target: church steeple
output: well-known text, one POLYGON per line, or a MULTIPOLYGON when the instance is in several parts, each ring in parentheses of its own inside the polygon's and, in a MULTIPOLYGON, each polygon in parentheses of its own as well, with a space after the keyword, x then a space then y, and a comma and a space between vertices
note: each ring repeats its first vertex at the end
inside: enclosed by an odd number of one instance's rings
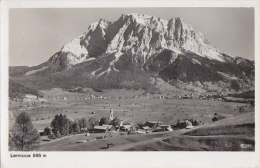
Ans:
POLYGON ((110 111, 110 115, 109 116, 110 122, 114 119, 113 112, 112 108, 110 111))

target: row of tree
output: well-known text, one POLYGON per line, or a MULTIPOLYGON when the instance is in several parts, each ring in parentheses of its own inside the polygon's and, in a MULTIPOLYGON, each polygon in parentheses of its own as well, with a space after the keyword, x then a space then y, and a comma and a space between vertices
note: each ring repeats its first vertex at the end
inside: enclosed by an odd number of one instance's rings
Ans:
MULTIPOLYGON (((86 132, 89 128, 89 130, 93 129, 96 125, 110 124, 119 129, 121 121, 118 117, 113 120, 111 122, 108 117, 103 117, 99 120, 94 117, 89 118, 88 121, 84 118, 78 119, 80 120, 74 121, 70 120, 66 115, 60 114, 55 116, 51 123, 50 127, 46 127, 41 135, 47 135, 51 139, 57 138, 71 134, 86 132)), ((26 112, 22 112, 16 117, 14 126, 10 129, 9 138, 9 150, 26 151, 35 150, 39 148, 40 139, 39 134, 35 127, 33 125, 29 116, 26 112)))
POLYGON ((44 130, 44 135, 50 135, 51 133, 52 132, 56 137, 65 136, 69 134, 77 133, 81 133, 86 131, 87 126, 87 122, 85 118, 81 118, 81 119, 77 121, 73 121, 67 118, 67 116, 65 115, 59 114, 61 115, 55 115, 54 119, 52 120, 51 125, 52 130, 48 127, 47 126, 44 130))
POLYGON ((44 135, 48 135, 49 136, 52 138, 63 136, 65 136, 69 134, 72 134, 85 132, 92 129, 96 126, 99 125, 110 124, 116 127, 117 128, 119 128, 121 122, 119 118, 115 118, 114 120, 110 121, 108 117, 102 117, 99 121, 97 118, 93 117, 89 118, 88 121, 84 118, 79 119, 81 120, 76 121, 72 121, 65 116, 67 115, 58 114, 60 115, 55 115, 54 119, 52 120, 51 125, 52 130, 48 127, 47 126, 44 130, 44 135), (54 137, 52 137, 54 136, 49 134, 51 134, 51 132, 56 136, 54 137))

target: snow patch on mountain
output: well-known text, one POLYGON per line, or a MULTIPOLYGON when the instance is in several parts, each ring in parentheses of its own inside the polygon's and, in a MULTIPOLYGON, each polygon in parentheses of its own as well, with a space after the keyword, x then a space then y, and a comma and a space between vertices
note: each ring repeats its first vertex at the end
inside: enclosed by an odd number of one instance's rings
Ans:
POLYGON ((28 72, 23 75, 26 76, 31 75, 44 70, 48 68, 48 66, 45 66, 41 68, 40 69, 28 71, 28 72))
POLYGON ((63 47, 61 51, 64 52, 72 53, 75 57, 80 58, 85 57, 88 53, 88 52, 85 47, 80 44, 80 39, 78 38, 76 38, 74 39, 65 45, 63 47))
POLYGON ((237 78, 239 77, 229 75, 229 74, 223 72, 219 72, 218 70, 219 75, 220 74, 224 77, 228 79, 235 80, 239 79, 237 78))
POLYGON ((192 62, 195 64, 197 64, 201 65, 201 62, 199 60, 192 58, 192 62))
POLYGON ((86 55, 82 55, 78 57, 75 57, 75 55, 70 53, 67 55, 67 63, 70 67, 70 65, 74 65, 84 62, 86 59, 86 55))
POLYGON ((97 26, 99 22, 95 22, 91 24, 90 24, 88 28, 88 32, 89 31, 96 29, 97 26))
POLYGON ((87 59, 83 62, 85 62, 92 61, 96 59, 97 58, 92 57, 87 59))
POLYGON ((103 68, 97 68, 99 69, 92 71, 90 74, 92 75, 91 79, 92 78, 96 75, 96 72, 101 70, 103 68))
MULTIPOLYGON (((115 64, 123 54, 124 53, 118 52, 114 53, 113 52, 114 58, 109 64, 108 68, 100 73, 98 74, 96 74, 97 71, 95 71, 95 74, 93 77, 98 78, 105 74, 107 75, 112 71, 119 72, 119 70, 115 68, 115 64)), ((99 70, 98 70, 99 72, 102 68, 99 70)))
POLYGON ((111 53, 117 51, 121 52, 119 51, 121 51, 124 44, 124 38, 123 34, 125 31, 127 27, 127 25, 125 25, 121 28, 120 28, 118 32, 114 37, 108 46, 106 51, 107 53, 111 53))

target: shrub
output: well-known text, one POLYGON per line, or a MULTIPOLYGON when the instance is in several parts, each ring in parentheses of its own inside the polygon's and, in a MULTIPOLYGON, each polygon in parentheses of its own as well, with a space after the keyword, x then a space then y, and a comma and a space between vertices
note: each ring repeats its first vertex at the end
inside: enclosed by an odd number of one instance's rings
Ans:
POLYGON ((56 136, 55 134, 56 138, 60 138, 62 135, 61 136, 60 132, 57 132, 56 136))
POLYGON ((219 121, 217 120, 225 119, 225 117, 221 115, 216 115, 218 116, 214 116, 212 119, 212 122, 219 121))
POLYGON ((197 126, 201 124, 196 120, 193 120, 192 123, 193 126, 197 126))

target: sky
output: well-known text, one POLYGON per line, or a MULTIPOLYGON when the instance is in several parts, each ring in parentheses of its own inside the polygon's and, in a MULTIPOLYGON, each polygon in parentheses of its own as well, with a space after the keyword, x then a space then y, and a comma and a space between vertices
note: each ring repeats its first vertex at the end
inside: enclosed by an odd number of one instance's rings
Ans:
POLYGON ((232 56, 240 56, 254 61, 254 8, 214 8, 210 7, 204 8, 190 8, 184 7, 186 8, 65 8, 53 8, 9 9, 9 66, 32 66, 37 65, 46 61, 55 53, 60 50, 62 46, 74 38, 79 36, 85 32, 90 24, 97 21, 101 18, 110 21, 116 21, 122 14, 135 13, 147 14, 162 18, 167 20, 173 17, 181 17, 186 24, 191 24, 194 30, 203 34, 206 38, 209 41, 222 52, 232 56))

